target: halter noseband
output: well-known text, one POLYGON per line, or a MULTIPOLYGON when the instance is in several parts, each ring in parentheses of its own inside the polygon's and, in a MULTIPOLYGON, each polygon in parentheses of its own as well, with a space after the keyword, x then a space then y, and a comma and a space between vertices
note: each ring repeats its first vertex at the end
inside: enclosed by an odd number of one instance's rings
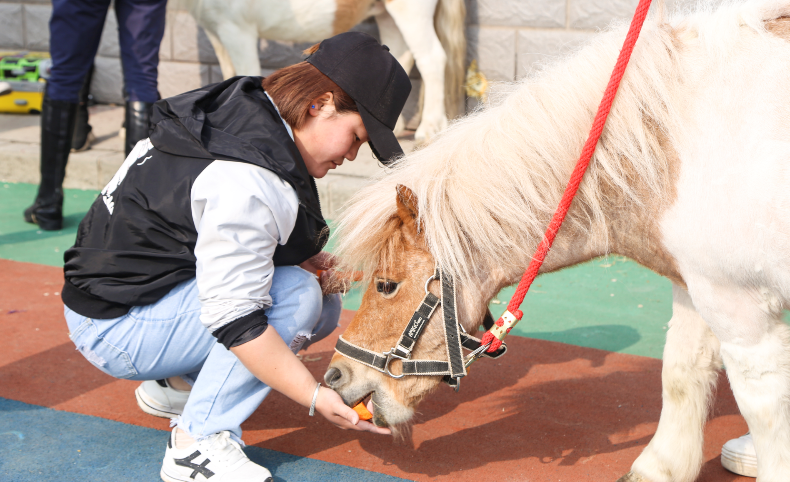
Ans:
MULTIPOLYGON (((455 287, 452 277, 443 272, 437 267, 435 271, 425 282, 425 296, 408 323, 395 347, 381 354, 350 343, 340 336, 334 349, 341 355, 372 368, 393 378, 400 379, 407 375, 444 376, 443 380, 457 391, 460 386, 460 379, 467 374, 466 368, 476 359, 482 356, 495 359, 503 355, 508 350, 504 342, 499 349, 492 353, 485 352, 489 345, 483 345, 479 339, 467 333, 457 321, 455 287), (427 360, 411 360, 412 352, 425 327, 440 303, 443 307, 444 329, 446 345, 447 361, 427 360), (441 299, 428 290, 429 283, 436 278, 441 282, 441 299), (390 365, 394 359, 400 359, 402 363, 402 371, 399 375, 391 372, 390 365), (462 349, 472 350, 465 358, 462 349)), ((487 330, 494 324, 491 314, 488 311, 483 323, 487 330)))

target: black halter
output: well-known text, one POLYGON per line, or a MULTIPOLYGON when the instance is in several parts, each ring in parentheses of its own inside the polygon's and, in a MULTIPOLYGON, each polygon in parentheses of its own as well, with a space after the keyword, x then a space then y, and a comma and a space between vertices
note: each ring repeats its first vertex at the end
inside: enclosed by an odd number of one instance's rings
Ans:
MULTIPOLYGON (((483 356, 495 359, 503 355, 507 350, 505 343, 494 353, 486 353, 487 345, 482 345, 479 339, 467 333, 457 321, 455 287, 452 277, 442 272, 437 267, 436 271, 425 283, 426 294, 419 306, 412 316, 395 347, 381 354, 355 345, 343 339, 341 334, 334 349, 343 356, 365 365, 396 379, 409 375, 444 376, 443 380, 457 391, 460 386, 460 379, 467 374, 466 368, 477 358, 483 356), (444 329, 448 361, 426 360, 410 360, 411 354, 426 325, 440 303, 443 307, 444 329), (441 282, 441 300, 435 295, 428 291, 428 284, 436 278, 441 282), (400 359, 402 363, 402 374, 393 374, 389 366, 394 359, 400 359), (464 358, 463 348, 472 352, 464 358)), ((494 324, 493 318, 488 311, 483 323, 487 330, 494 324)))

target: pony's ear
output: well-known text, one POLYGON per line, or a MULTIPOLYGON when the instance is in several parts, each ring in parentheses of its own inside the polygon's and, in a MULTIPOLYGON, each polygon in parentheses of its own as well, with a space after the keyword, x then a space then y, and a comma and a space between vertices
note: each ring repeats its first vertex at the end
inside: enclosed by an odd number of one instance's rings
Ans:
POLYGON ((397 209, 397 213, 404 223, 414 223, 418 216, 418 202, 417 197, 410 188, 400 184, 396 186, 397 197, 396 195, 397 209))
POLYGON ((404 227, 403 233, 416 244, 420 245, 424 244, 423 232, 422 225, 418 226, 417 221, 419 212, 418 209, 418 199, 415 193, 411 189, 399 183, 396 187, 397 194, 396 199, 397 208, 396 215, 401 221, 404 227))

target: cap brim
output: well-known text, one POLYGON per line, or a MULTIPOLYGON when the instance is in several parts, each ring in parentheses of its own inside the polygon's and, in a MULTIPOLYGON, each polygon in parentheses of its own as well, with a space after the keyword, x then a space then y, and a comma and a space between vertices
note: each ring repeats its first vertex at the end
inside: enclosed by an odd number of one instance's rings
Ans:
POLYGON ((368 134, 369 143, 374 154, 382 164, 387 165, 404 154, 404 153, 392 129, 379 121, 371 114, 357 101, 356 104, 368 134))

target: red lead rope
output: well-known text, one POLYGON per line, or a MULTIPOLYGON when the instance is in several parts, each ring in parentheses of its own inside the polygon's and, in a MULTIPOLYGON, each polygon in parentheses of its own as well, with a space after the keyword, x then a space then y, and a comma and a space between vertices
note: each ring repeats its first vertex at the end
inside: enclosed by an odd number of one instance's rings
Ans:
POLYGON ((599 107, 587 140, 558 207, 546 231, 544 236, 507 307, 507 310, 491 329, 482 336, 482 344, 492 343, 487 352, 497 351, 504 338, 523 315, 519 308, 541 266, 570 207, 589 164, 603 129, 621 80, 649 9, 652 0, 640 0, 623 46, 599 107))

